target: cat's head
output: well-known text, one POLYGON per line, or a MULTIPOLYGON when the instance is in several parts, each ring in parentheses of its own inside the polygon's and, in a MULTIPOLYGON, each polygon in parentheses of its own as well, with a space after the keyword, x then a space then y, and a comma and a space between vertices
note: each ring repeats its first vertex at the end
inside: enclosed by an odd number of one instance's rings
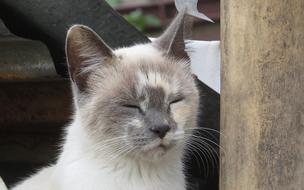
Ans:
POLYGON ((151 43, 113 50, 90 28, 80 25, 75 25, 68 31, 66 48, 70 77, 71 77, 76 109, 76 116, 96 147, 100 146, 99 150, 113 154, 132 156, 148 160, 160 160, 171 151, 179 152, 183 149, 187 134, 196 126, 199 101, 198 91, 192 75, 183 37, 183 27, 178 26, 183 22, 183 18, 177 18, 164 34, 151 43))

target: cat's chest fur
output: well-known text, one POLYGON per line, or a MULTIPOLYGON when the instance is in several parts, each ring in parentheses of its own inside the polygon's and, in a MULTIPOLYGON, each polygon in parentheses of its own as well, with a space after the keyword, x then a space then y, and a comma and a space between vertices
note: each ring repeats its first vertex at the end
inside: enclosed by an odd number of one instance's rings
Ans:
POLYGON ((183 172, 182 156, 179 152, 173 153, 163 160, 163 162, 151 163, 139 160, 123 158, 120 160, 113 162, 108 159, 104 161, 102 157, 98 157, 93 153, 87 152, 86 147, 91 143, 84 139, 86 139, 81 128, 75 123, 70 129, 66 144, 60 159, 52 172, 52 178, 53 182, 51 190, 65 190, 69 189, 78 190, 146 190, 166 190, 170 189, 179 190, 185 190, 185 178, 183 172))
POLYGON ((140 171, 139 172, 138 167, 131 163, 129 164, 125 163, 124 166, 120 166, 120 168, 112 169, 99 167, 94 165, 88 165, 88 161, 82 164, 81 162, 65 169, 62 176, 65 180, 60 183, 57 189, 64 189, 83 190, 83 189, 98 190, 164 190, 172 189, 179 190, 185 190, 185 186, 184 177, 180 170, 175 170, 167 171, 163 169, 160 169, 152 171, 147 168, 140 171))
POLYGON ((141 161, 123 158, 117 162, 111 162, 111 160, 104 160, 101 158, 96 156, 94 152, 88 152, 85 147, 89 146, 89 143, 85 137, 80 126, 78 126, 76 122, 69 127, 69 128, 64 149, 56 165, 50 166, 41 170, 36 174, 13 189, 14 190, 92 190, 167 190, 171 189, 178 190, 185 190, 186 188, 184 175, 182 171, 183 163, 182 165, 181 155, 173 155, 163 162, 159 162, 154 164, 149 164, 141 161))

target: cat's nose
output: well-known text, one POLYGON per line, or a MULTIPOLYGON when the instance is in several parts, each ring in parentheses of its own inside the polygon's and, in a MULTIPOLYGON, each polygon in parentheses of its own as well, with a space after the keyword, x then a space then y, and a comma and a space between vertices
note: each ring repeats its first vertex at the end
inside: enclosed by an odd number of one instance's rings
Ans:
POLYGON ((167 132, 170 130, 170 126, 168 125, 157 125, 152 127, 151 126, 150 131, 151 131, 155 134, 160 138, 164 138, 167 132))

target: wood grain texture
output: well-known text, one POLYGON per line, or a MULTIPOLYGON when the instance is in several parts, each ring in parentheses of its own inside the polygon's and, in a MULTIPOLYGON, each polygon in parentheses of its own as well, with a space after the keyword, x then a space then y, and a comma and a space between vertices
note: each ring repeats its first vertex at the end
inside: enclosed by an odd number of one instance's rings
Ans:
POLYGON ((224 135, 221 138, 221 145, 225 151, 221 153, 221 169, 220 190, 304 190, 304 62, 304 0, 224 0, 221 5, 222 72, 221 107, 221 130, 224 135))

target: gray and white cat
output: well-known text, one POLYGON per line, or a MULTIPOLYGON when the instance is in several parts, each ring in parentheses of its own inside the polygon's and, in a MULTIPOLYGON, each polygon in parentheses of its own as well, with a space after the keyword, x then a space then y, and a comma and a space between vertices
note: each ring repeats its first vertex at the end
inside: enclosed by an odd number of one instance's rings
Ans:
POLYGON ((182 159, 189 134, 196 126, 199 101, 198 91, 190 69, 189 59, 185 50, 185 45, 183 37, 183 24, 185 15, 181 13, 176 18, 163 35, 151 43, 113 50, 93 31, 86 26, 76 25, 69 29, 66 42, 66 52, 74 97, 75 111, 73 122, 68 126, 63 149, 56 164, 43 169, 33 176, 17 185, 13 190, 164 190, 186 190, 186 185, 182 159))

